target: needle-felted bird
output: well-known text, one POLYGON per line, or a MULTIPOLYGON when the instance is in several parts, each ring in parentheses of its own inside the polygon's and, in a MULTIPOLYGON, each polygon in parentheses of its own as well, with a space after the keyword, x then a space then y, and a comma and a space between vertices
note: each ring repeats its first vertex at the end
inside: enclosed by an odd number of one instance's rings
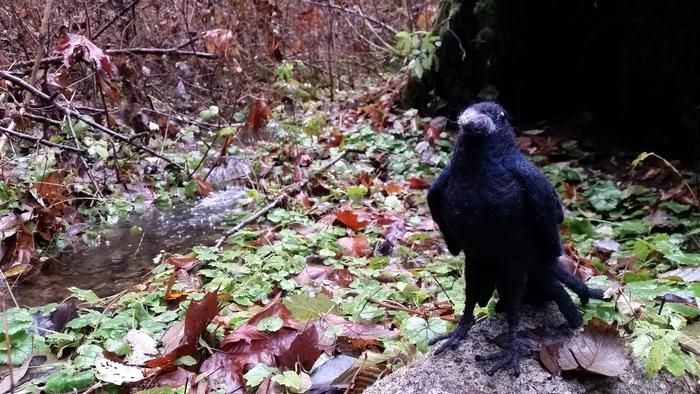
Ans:
POLYGON ((473 309, 477 303, 484 307, 496 289, 499 299, 499 307, 506 313, 509 337, 505 351, 476 359, 495 361, 489 374, 508 367, 515 375, 519 374, 519 362, 524 353, 517 337, 520 309, 524 300, 537 301, 554 301, 571 327, 579 327, 582 323, 581 315, 563 285, 575 292, 584 304, 591 298, 602 299, 602 291, 590 288, 559 265, 558 258, 563 253, 557 225, 563 221, 564 213, 555 189, 541 171, 523 156, 517 147, 514 133, 503 108, 495 102, 481 102, 468 107, 459 117, 460 132, 449 164, 434 182, 428 193, 428 202, 432 217, 441 230, 449 251, 455 256, 464 250, 466 291, 465 308, 458 326, 450 333, 435 340, 430 344, 447 339, 436 351, 436 355, 448 349, 456 349, 473 323, 473 309))

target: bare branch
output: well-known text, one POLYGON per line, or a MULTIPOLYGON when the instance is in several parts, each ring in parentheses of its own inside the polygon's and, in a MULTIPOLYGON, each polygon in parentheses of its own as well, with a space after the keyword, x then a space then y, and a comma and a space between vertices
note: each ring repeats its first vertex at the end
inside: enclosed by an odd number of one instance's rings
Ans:
POLYGON ((37 137, 18 132, 2 127, 0 127, 0 132, 4 133, 8 135, 27 140, 33 141, 40 144, 51 147, 54 147, 75 152, 81 154, 85 154, 85 151, 74 147, 60 144, 56 143, 37 137))
POLYGON ((91 126, 95 129, 99 130, 117 139, 144 151, 169 163, 180 170, 184 169, 178 164, 149 148, 131 141, 129 138, 95 122, 91 119, 82 115, 81 113, 69 107, 62 105, 55 101, 49 96, 23 80, 5 71, 0 71, 0 77, 13 83, 23 88, 38 97, 46 101, 51 103, 58 109, 66 115, 73 116, 91 126))
POLYGON ((255 221, 277 206, 287 198, 299 192, 308 182, 327 170, 339 161, 345 157, 349 153, 353 150, 346 150, 328 162, 313 174, 308 177, 303 181, 293 185, 279 195, 274 200, 252 215, 242 221, 237 225, 225 232, 223 236, 218 239, 215 244, 215 248, 220 248, 228 237, 234 234, 255 221))

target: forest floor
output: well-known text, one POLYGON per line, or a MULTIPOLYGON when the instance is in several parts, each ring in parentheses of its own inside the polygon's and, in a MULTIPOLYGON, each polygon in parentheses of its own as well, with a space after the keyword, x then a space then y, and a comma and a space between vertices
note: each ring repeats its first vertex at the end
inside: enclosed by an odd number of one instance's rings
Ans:
MULTIPOLYGON (((259 138, 248 144, 228 144, 229 127, 209 131, 198 127, 217 115, 202 113, 177 138, 187 149, 162 153, 194 168, 211 150, 221 168, 230 160, 245 158, 250 169, 241 183, 246 188, 243 210, 232 214, 231 223, 239 224, 220 241, 186 250, 166 250, 154 259, 153 275, 145 282, 103 299, 88 289, 72 289, 72 298, 62 303, 30 308, 15 305, 9 296, 3 318, 5 340, 0 342, 0 362, 6 363, 0 393, 15 384, 15 392, 119 391, 119 386, 138 392, 178 393, 190 390, 297 392, 334 387, 359 392, 380 377, 427 352, 427 341, 450 330, 463 309, 462 257, 449 256, 426 206, 426 189, 448 160, 455 133, 443 127, 445 119, 421 119, 415 111, 308 101, 299 109, 261 107, 259 116, 266 123, 259 138), (211 143, 194 143, 193 136, 208 138, 211 143)), ((601 157, 581 149, 576 141, 562 139, 537 129, 519 133, 518 144, 556 185, 568 213, 561 229, 565 242, 564 266, 592 286, 606 288, 610 301, 593 301, 581 307, 588 325, 582 335, 622 335, 623 341, 607 341, 594 351, 624 359, 630 347, 634 357, 644 358, 647 373, 700 374, 700 312, 697 301, 700 296, 700 215, 693 189, 698 177, 653 154, 601 157)), ((201 177, 173 183, 158 176, 176 172, 161 160, 148 160, 157 170, 147 177, 152 182, 113 191, 94 207, 78 206, 86 221, 118 221, 143 202, 146 189, 154 206, 181 196, 207 195, 217 186, 201 177)), ((2 182, 4 218, 19 211, 21 184, 32 184, 37 211, 47 215, 76 191, 76 172, 65 176, 53 166, 31 182, 2 182)), ((39 154, 49 162, 59 152, 16 152, 15 163, 37 162, 39 154)), ((33 265, 28 259, 3 271, 10 283, 33 265)), ((600 373, 612 364, 594 363, 572 367, 600 373)), ((15 166, 12 175, 29 177, 40 168, 15 166)), ((494 301, 476 310, 477 320, 493 314, 494 301)), ((48 239, 62 238, 55 226, 48 239)), ((7 237, 14 228, 4 224, 7 237)))
MULTIPOLYGON (((401 8, 393 1, 318 2, 314 0, 250 1, 97 2, 30 0, 0 8, 0 328, 0 393, 102 393, 361 392, 379 378, 427 354, 429 340, 452 329, 464 307, 463 256, 450 256, 425 204, 428 186, 449 160, 456 132, 445 117, 426 118, 396 105, 407 79, 436 69, 440 38, 430 33, 440 9, 437 1, 405 2, 401 8), (190 210, 204 203, 215 205, 216 219, 211 210, 190 210)), ((561 231, 566 246, 560 264, 590 285, 606 289, 607 299, 580 306, 587 325, 566 341, 539 347, 539 361, 551 374, 570 369, 615 376, 630 356, 641 359, 648 374, 700 376, 700 212, 697 199, 700 177, 673 159, 640 152, 608 154, 547 128, 518 131, 518 146, 541 168, 557 188, 567 212, 561 231)), ((479 320, 494 315, 494 298, 474 316, 479 320)))

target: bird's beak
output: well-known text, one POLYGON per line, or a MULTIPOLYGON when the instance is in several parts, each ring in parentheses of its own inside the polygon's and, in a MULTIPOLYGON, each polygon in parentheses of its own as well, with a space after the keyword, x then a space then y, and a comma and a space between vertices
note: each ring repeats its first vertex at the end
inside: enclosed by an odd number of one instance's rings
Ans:
POLYGON ((495 132, 496 128, 494 123, 488 115, 470 107, 465 110, 458 118, 458 124, 462 127, 462 132, 468 135, 479 136, 483 136, 491 134, 495 132))

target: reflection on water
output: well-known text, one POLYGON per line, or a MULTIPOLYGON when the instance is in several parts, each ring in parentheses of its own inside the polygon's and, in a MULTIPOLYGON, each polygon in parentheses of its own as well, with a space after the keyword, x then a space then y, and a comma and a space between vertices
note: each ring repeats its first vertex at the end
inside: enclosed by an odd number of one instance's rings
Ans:
POLYGON ((15 287, 13 292, 20 305, 37 306, 52 302, 59 302, 69 294, 67 287, 77 287, 83 289, 91 289, 103 297, 116 293, 142 281, 154 267, 153 259, 162 249, 171 253, 185 253, 192 247, 198 245, 211 245, 223 232, 222 225, 227 216, 240 207, 244 199, 243 188, 233 188, 212 193, 192 206, 161 210, 152 209, 141 217, 130 219, 113 226, 105 227, 100 233, 101 242, 95 246, 59 255, 55 260, 44 263, 40 272, 15 287), (133 226, 140 226, 144 232, 131 231, 133 226))

